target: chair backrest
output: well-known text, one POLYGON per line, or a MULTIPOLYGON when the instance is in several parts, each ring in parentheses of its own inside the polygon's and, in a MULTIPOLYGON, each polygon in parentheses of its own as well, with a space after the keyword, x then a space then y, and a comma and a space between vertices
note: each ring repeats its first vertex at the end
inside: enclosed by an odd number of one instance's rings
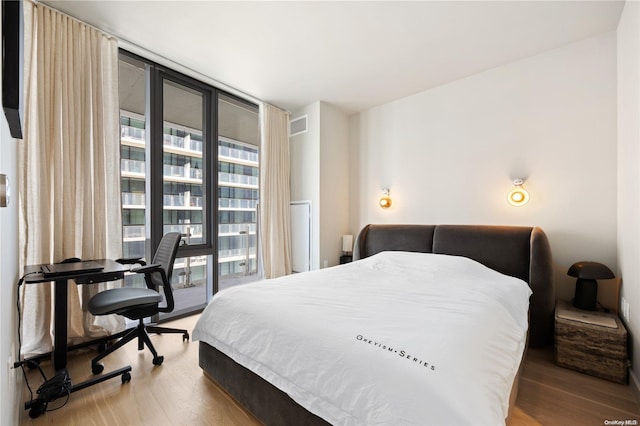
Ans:
POLYGON ((164 312, 171 312, 174 307, 174 302, 171 284, 171 278, 175 259, 181 238, 181 234, 176 232, 172 232, 164 235, 159 244, 152 261, 153 264, 160 264, 161 268, 164 272, 164 278, 161 273, 153 272, 146 275, 147 283, 148 287, 159 291, 161 285, 163 289, 167 306, 158 310, 164 312))

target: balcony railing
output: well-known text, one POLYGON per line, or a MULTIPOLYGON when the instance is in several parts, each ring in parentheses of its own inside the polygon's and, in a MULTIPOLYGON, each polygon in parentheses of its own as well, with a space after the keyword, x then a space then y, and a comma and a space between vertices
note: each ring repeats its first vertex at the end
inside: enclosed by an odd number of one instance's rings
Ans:
POLYGON ((145 206, 145 193, 132 193, 122 192, 122 206, 134 206, 144 208, 145 206))
POLYGON ((257 206, 257 200, 239 199, 219 198, 219 208, 228 209, 240 209, 255 210, 257 206))
POLYGON ((165 146, 170 146, 181 149, 203 153, 203 145, 202 141, 193 140, 189 137, 181 137, 173 135, 165 134, 163 136, 163 142, 165 146))
POLYGON ((258 187, 258 176, 251 176, 235 174, 223 172, 219 172, 219 182, 222 183, 240 184, 253 186, 258 187))
MULTIPOLYGON (((188 167, 169 165, 163 165, 163 176, 166 178, 183 178, 202 181, 203 175, 202 170, 188 167)), ((223 172, 219 172, 219 183, 239 184, 257 187, 259 182, 258 176, 251 176, 235 174, 223 172)), ((146 169, 146 165, 145 161, 125 159, 121 159, 121 172, 127 173, 145 174, 146 169)))
MULTIPOLYGON (((182 194, 163 194, 163 207, 184 207, 203 208, 204 202, 204 198, 200 196, 193 196, 186 192, 182 194)), ((255 211, 257 205, 257 200, 219 198, 219 209, 255 211)), ((134 207, 141 208, 146 208, 146 193, 136 193, 122 192, 122 205, 126 208, 134 207)))
POLYGON ((192 196, 187 193, 180 195, 171 195, 165 194, 163 197, 163 205, 166 207, 190 207, 203 208, 203 197, 192 196))
POLYGON ((141 238, 145 238, 145 225, 124 225, 123 228, 123 237, 126 239, 141 238))
POLYGON ((144 174, 146 165, 145 161, 126 159, 121 159, 121 172, 137 173, 144 174))
MULTIPOLYGON (((181 137, 173 135, 163 134, 163 145, 201 153, 203 152, 203 142, 189 137, 181 137)), ((223 146, 218 146, 218 155, 224 157, 258 163, 259 157, 259 153, 223 146)), ((146 133, 145 129, 124 125, 120 125, 121 134, 121 138, 128 138, 145 142, 146 138, 146 133)))
POLYGON ((178 232, 185 235, 191 235, 185 238, 185 242, 190 238, 192 243, 194 239, 201 242, 203 233, 203 224, 165 224, 163 228, 164 233, 173 232, 178 232))
POLYGON ((239 224, 218 224, 218 235, 240 235, 241 232, 247 232, 251 235, 256 233, 256 223, 243 223, 239 224))
POLYGON ((203 177, 202 170, 200 169, 196 169, 192 168, 189 170, 190 176, 193 180, 194 179, 202 180, 202 175, 203 177))
POLYGON ((163 174, 165 178, 169 177, 178 178, 184 178, 197 180, 202 181, 202 169, 192 168, 189 163, 185 166, 167 165, 165 164, 163 167, 163 174))
POLYGON ((218 146, 218 155, 224 157, 238 159, 257 163, 259 158, 257 152, 253 152, 236 149, 224 146, 218 146))
MULTIPOLYGON (((246 248, 240 248, 238 249, 222 249, 218 251, 218 255, 219 261, 226 260, 234 259, 246 257, 246 252, 247 252, 246 248)), ((255 247, 249 247, 249 253, 250 257, 255 257, 256 249, 255 247)))
POLYGON ((127 137, 132 139, 139 140, 144 142, 146 137, 145 133, 145 129, 137 128, 124 125, 121 125, 121 138, 127 137))
POLYGON ((207 264, 207 256, 195 256, 190 258, 176 258, 174 265, 174 273, 180 269, 184 269, 187 265, 192 268, 203 266, 207 264))

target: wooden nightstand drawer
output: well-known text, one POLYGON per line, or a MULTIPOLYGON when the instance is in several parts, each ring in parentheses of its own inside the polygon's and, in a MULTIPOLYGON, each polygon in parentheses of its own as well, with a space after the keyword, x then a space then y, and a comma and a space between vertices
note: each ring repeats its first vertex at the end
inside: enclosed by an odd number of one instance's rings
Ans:
POLYGON ((598 377, 620 383, 627 383, 627 332, 617 315, 608 313, 586 311, 580 311, 566 303, 559 303, 555 315, 555 358, 558 365, 598 377), (617 327, 613 328, 589 322, 589 319, 577 320, 573 318, 565 318, 569 312, 584 313, 593 318, 608 321, 617 327))

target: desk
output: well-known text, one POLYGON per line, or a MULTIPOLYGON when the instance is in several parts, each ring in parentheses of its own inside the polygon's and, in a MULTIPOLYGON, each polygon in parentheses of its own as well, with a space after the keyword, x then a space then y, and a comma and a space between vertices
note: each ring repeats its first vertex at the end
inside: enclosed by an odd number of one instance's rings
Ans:
MULTIPOLYGON (((41 272, 41 265, 30 265, 25 267, 24 272, 25 276, 24 284, 36 284, 48 282, 54 282, 54 339, 52 359, 56 374, 63 373, 68 379, 67 366, 67 334, 68 312, 67 300, 68 288, 68 280, 73 280, 78 284, 92 284, 121 279, 128 268, 120 263, 107 259, 93 260, 103 266, 103 270, 90 272, 77 272, 51 277, 45 277, 41 272)), ((128 366, 70 387, 70 393, 117 376, 123 375, 123 382, 131 379, 126 375, 132 368, 128 366)), ((48 402, 39 398, 24 405, 26 409, 32 408, 31 417, 36 417, 44 411, 39 412, 43 405, 45 409, 48 402)))

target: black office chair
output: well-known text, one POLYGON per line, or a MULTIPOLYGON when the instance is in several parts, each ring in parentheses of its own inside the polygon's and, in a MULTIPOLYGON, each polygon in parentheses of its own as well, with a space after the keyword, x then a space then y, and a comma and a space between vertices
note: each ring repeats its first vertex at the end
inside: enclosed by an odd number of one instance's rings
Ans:
POLYGON ((147 288, 138 288, 128 287, 111 289, 98 293, 90 299, 88 309, 94 315, 118 314, 133 320, 138 320, 138 325, 92 360, 92 373, 97 374, 102 372, 104 367, 99 361, 103 358, 137 337, 138 341, 138 350, 142 350, 145 343, 154 356, 153 365, 161 365, 164 357, 158 355, 147 333, 174 333, 183 334, 183 341, 189 341, 189 335, 187 330, 167 328, 144 324, 144 318, 150 317, 161 312, 171 312, 174 308, 174 302, 172 288, 170 283, 174 262, 181 237, 181 233, 166 233, 160 242, 151 264, 147 265, 139 259, 126 259, 121 262, 141 264, 141 267, 131 269, 132 272, 144 274, 147 288), (163 288, 166 303, 164 307, 158 306, 163 299, 159 292, 159 287, 163 288))

